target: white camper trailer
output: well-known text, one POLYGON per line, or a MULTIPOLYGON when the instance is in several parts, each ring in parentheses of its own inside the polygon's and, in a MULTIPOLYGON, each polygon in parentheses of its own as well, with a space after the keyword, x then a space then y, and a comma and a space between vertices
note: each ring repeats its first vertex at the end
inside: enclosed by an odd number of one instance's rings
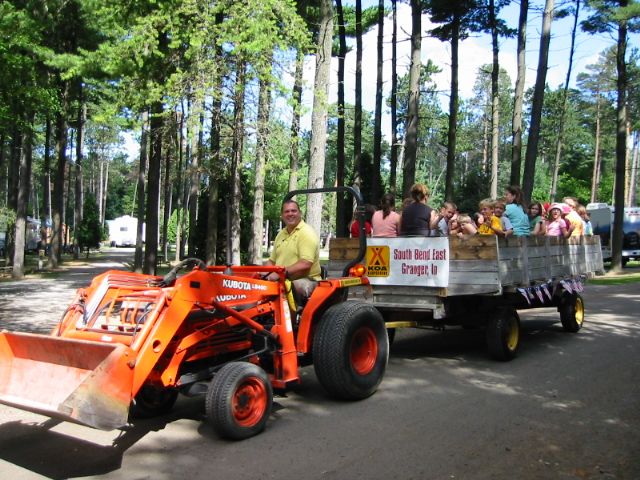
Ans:
MULTIPOLYGON (((125 215, 114 219, 106 221, 109 231, 109 242, 110 246, 119 247, 135 246, 136 242, 137 229, 138 219, 129 215, 125 215)), ((144 237, 144 224, 143 226, 143 239, 144 237)))

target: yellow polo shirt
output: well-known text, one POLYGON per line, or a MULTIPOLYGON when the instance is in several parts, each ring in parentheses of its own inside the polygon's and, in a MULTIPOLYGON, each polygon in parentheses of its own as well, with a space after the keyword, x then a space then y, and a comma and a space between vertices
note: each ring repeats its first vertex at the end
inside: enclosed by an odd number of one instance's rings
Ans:
POLYGON ((273 248, 269 260, 275 264, 287 267, 302 259, 313 263, 312 264, 308 277, 314 280, 321 280, 321 272, 319 260, 319 239, 313 228, 301 220, 294 230, 289 234, 286 227, 279 232, 275 239, 273 248))

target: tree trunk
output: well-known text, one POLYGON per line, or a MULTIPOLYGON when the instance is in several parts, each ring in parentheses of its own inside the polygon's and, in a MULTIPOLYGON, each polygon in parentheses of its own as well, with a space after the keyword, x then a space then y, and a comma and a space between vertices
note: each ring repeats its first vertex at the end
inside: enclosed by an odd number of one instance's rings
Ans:
POLYGON ((23 138, 21 144, 20 161, 19 170, 17 203, 14 241, 14 247, 12 277, 15 281, 24 278, 24 264, 26 237, 26 219, 27 207, 30 189, 30 183, 32 159, 32 139, 33 117, 26 122, 21 134, 23 138))
POLYGON ((293 91, 293 101, 294 105, 292 114, 291 135, 291 140, 289 182, 288 190, 291 191, 298 188, 298 174, 299 152, 299 143, 300 123, 302 104, 303 76, 304 66, 304 54, 298 50, 296 58, 296 64, 293 91))
POLYGON ((136 246, 134 258, 134 271, 142 274, 143 266, 143 237, 144 233, 143 228, 145 217, 145 196, 146 174, 147 165, 149 158, 149 113, 146 109, 142 112, 141 125, 142 123, 141 132, 139 166, 137 180, 136 216, 138 220, 136 234, 136 246))
POLYGON ((21 157, 21 153, 23 136, 16 122, 13 127, 11 137, 12 137, 9 155, 8 175, 7 194, 7 206, 15 211, 17 207, 18 186, 19 188, 18 182, 11 181, 19 177, 19 168, 21 157))
MULTIPOLYGON (((168 228, 172 210, 172 196, 173 190, 172 175, 171 171, 172 167, 172 160, 175 150, 175 135, 173 134, 175 125, 175 117, 171 115, 165 117, 164 124, 163 143, 165 146, 165 159, 163 183, 163 209, 161 245, 161 251, 165 261, 169 261, 169 249, 168 228)), ((139 219, 143 214, 144 210, 138 217, 139 219)))
MULTIPOLYGON (((320 188, 324 186, 325 153, 327 133, 328 100, 333 24, 333 13, 331 0, 320 0, 320 13, 319 20, 320 24, 318 40, 318 50, 316 56, 316 66, 314 82, 314 95, 311 125, 312 131, 311 135, 308 183, 308 188, 320 188)), ((309 196, 307 204, 307 222, 319 234, 321 230, 322 210, 323 198, 321 194, 314 194, 309 196)), ((358 88, 356 85, 356 97, 358 88)))
POLYGON ((514 107, 512 121, 512 152, 510 182, 511 185, 521 185, 520 176, 522 149, 522 111, 526 70, 526 30, 529 2, 528 0, 521 0, 518 27, 517 56, 517 76, 514 97, 514 107))
POLYGON ((102 226, 106 225, 105 224, 106 207, 107 201, 108 192, 109 170, 109 163, 105 158, 104 163, 104 184, 102 188, 103 194, 103 199, 102 214, 100 220, 102 226))
POLYGON ((241 237, 241 223, 240 212, 242 200, 241 175, 244 132, 244 99, 245 85, 246 65, 243 59, 239 57, 236 64, 236 80, 234 98, 234 120, 231 175, 230 183, 231 185, 231 193, 229 201, 230 207, 227 212, 230 228, 228 240, 227 244, 230 248, 230 252, 226 252, 232 265, 241 265, 240 241, 241 237))
POLYGON ((376 87, 374 131, 374 142, 372 179, 372 183, 370 203, 378 206, 381 195, 382 185, 381 174, 382 126, 382 101, 383 79, 383 31, 385 14, 384 13, 384 0, 379 0, 378 7, 378 24, 377 47, 377 68, 376 87))
POLYGON ((184 127, 184 105, 181 110, 176 112, 176 125, 177 129, 175 137, 177 145, 178 159, 176 170, 176 183, 175 187, 176 205, 176 242, 175 261, 179 261, 183 256, 183 243, 182 239, 184 211, 183 210, 184 203, 183 188, 184 156, 184 137, 183 133, 184 127))
POLYGON ((77 237, 78 228, 83 219, 84 192, 83 179, 83 170, 82 166, 83 160, 84 138, 84 128, 86 120, 86 115, 87 109, 83 94, 82 85, 80 85, 80 105, 78 111, 78 120, 76 147, 75 178, 74 199, 75 197, 74 208, 74 226, 76 233, 74 239, 73 258, 78 259, 80 252, 80 248, 77 237))
POLYGON ((192 111, 190 112, 191 134, 190 162, 189 199, 188 206, 189 222, 187 249, 189 257, 195 257, 196 250, 197 230, 197 220, 200 183, 201 152, 202 134, 202 125, 203 119, 202 114, 203 102, 200 100, 195 100, 192 105, 192 111))
POLYGON ((6 163, 5 151, 4 147, 6 138, 5 132, 0 132, 0 205, 5 207, 7 200, 6 196, 7 192, 7 186, 6 163))
MULTIPOLYGON (((627 142, 627 149, 625 163, 625 206, 633 206, 630 202, 631 183, 632 159, 633 146, 631 142, 627 142)), ((626 113, 627 113, 626 124, 626 135, 627 139, 631 138, 632 133, 631 128, 631 120, 629 117, 629 108, 627 108, 626 113)), ((629 95, 629 92, 626 93, 629 95)))
MULTIPOLYGON (((364 181, 364 168, 362 160, 362 48, 362 11, 361 0, 355 0, 355 23, 356 45, 356 57, 355 90, 354 121, 353 139, 354 143, 353 152, 354 157, 353 174, 353 183, 358 189, 362 189, 364 181)), ((320 0, 321 4, 327 3, 327 0, 320 0)))
POLYGON ((397 123, 397 32, 397 0, 392 0, 392 6, 393 26, 391 46, 392 46, 391 77, 390 111, 391 113, 391 141, 390 164, 389 191, 395 195, 396 193, 396 186, 398 155, 397 123))
POLYGON ((640 132, 636 131, 634 135, 632 160, 630 176, 630 182, 629 197, 628 206, 634 206, 638 204, 636 202, 637 198, 637 183, 638 179, 639 157, 640 132))
POLYGON ((598 197, 598 188, 600 180, 601 161, 600 156, 600 132, 601 128, 600 115, 601 98, 599 88, 596 93, 596 130, 595 135, 594 160, 591 188, 591 196, 590 201, 593 203, 597 201, 598 197))
POLYGON ((487 113, 485 108, 482 119, 483 137, 482 158, 482 162, 481 169, 483 174, 487 174, 488 170, 489 146, 489 121, 487 113))
MULTIPOLYGON (((52 218, 51 207, 51 139, 52 127, 50 118, 47 114, 46 120, 45 133, 44 158, 42 183, 43 201, 43 216, 46 224, 52 218)), ((46 235, 43 239, 46 252, 49 242, 49 229, 45 228, 46 235)))
MULTIPOLYGON (((338 55, 338 79, 337 102, 338 117, 337 122, 336 155, 336 186, 345 186, 345 165, 346 161, 345 152, 345 118, 344 114, 345 98, 344 82, 345 74, 345 59, 347 52, 345 20, 344 19, 343 9, 341 0, 336 0, 336 11, 338 18, 339 52, 338 55)), ((341 192, 337 194, 336 209, 336 233, 337 237, 348 237, 348 224, 350 216, 349 199, 346 195, 341 192)))
POLYGON ((104 220, 103 211, 105 202, 103 201, 104 195, 103 188, 105 184, 104 179, 105 161, 103 157, 98 159, 99 164, 98 185, 98 190, 96 198, 97 203, 98 207, 98 215, 100 224, 104 226, 104 220))
POLYGON ((491 154, 491 198, 498 198, 498 185, 499 123, 499 52, 497 23, 494 0, 489 0, 489 11, 491 27, 493 61, 491 77, 491 89, 492 105, 491 109, 492 115, 491 154))
MULTIPOLYGON (((626 125, 627 120, 626 107, 627 74, 625 61, 627 42, 627 20, 619 20, 616 58, 617 72, 617 103, 616 134, 616 154, 614 204, 615 208, 612 236, 612 271, 617 272, 622 271, 622 253, 624 233, 623 229, 624 207, 624 196, 627 134, 626 125)), ((619 7, 627 7, 627 0, 620 0, 619 7)))
POLYGON ((419 118, 420 84, 420 72, 421 62, 420 58, 421 50, 421 18, 422 12, 420 0, 411 0, 412 23, 411 44, 411 62, 409 72, 409 93, 407 110, 406 129, 404 144, 403 169, 403 185, 402 190, 403 198, 408 197, 411 187, 415 181, 416 160, 417 152, 417 138, 419 118))
POLYGON ((530 202, 534 183, 538 144, 541 126, 541 120, 545 89, 551 28, 553 16, 554 0, 546 0, 545 5, 540 43, 538 66, 532 106, 531 119, 526 152, 522 186, 525 201, 530 202))
POLYGON ((216 72, 216 76, 213 80, 214 91, 212 97, 212 108, 211 131, 210 135, 211 157, 209 168, 209 188, 207 230, 207 248, 206 261, 208 265, 215 265, 217 261, 218 228, 219 208, 219 184, 222 170, 220 149, 221 137, 221 127, 222 111, 221 95, 223 79, 221 72, 216 72))
MULTIPOLYGON (((70 162, 72 157, 70 155, 67 166, 66 177, 66 190, 64 196, 63 214, 62 217, 64 239, 63 240, 63 254, 67 249, 70 236, 71 226, 69 221, 67 218, 67 213, 71 196, 72 175, 73 173, 70 162)), ((70 151, 73 151, 73 130, 71 130, 70 151)))
POLYGON ((257 138, 255 171, 253 221, 252 232, 249 247, 249 262, 258 265, 262 264, 264 229, 264 203, 265 181, 266 155, 268 146, 271 93, 269 82, 260 79, 260 88, 256 134, 257 138))
POLYGON ((578 26, 578 22, 580 7, 580 0, 576 0, 574 22, 572 30, 569 60, 563 93, 562 101, 558 134, 556 142, 556 152, 552 180, 550 202, 555 202, 557 191, 557 185, 564 138, 564 126, 568 101, 568 93, 575 50, 575 42, 578 26))
POLYGON ((452 59, 451 68, 451 89, 449 111, 447 158, 445 185, 445 200, 449 201, 453 201, 454 197, 454 180, 456 149, 457 127, 458 103, 458 72, 459 64, 458 57, 460 24, 460 19, 456 16, 452 23, 451 46, 451 55, 452 59))
POLYGON ((57 268, 61 261, 62 247, 62 231, 63 227, 62 214, 64 207, 64 186, 66 161, 67 131, 67 122, 65 116, 68 100, 68 86, 65 82, 61 96, 62 104, 61 111, 57 113, 56 122, 56 145, 57 163, 54 181, 54 187, 52 199, 52 234, 51 245, 48 262, 49 269, 57 268))
POLYGON ((143 265, 143 273, 152 275, 156 275, 157 261, 158 239, 158 227, 159 223, 158 219, 160 184, 160 175, 162 160, 162 132, 164 105, 160 102, 155 102, 151 105, 149 134, 150 144, 150 149, 148 173, 147 188, 147 197, 146 208, 144 218, 138 220, 139 222, 144 221, 146 225, 145 232, 145 246, 143 265))

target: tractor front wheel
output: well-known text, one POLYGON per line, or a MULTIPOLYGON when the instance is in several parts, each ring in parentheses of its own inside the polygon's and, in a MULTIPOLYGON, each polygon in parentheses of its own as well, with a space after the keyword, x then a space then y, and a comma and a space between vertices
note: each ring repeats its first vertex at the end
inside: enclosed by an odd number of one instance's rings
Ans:
POLYGON ((239 440, 251 437, 259 433, 264 429, 272 408, 273 392, 271 384, 265 371, 256 365, 245 362, 231 362, 222 367, 211 382, 206 395, 205 409, 209 421, 215 431, 222 437, 234 440, 239 440))
POLYGON ((313 355, 315 372, 321 384, 334 397, 347 400, 356 400, 366 398, 375 392, 383 377, 388 360, 389 340, 382 315, 372 306, 359 302, 343 302, 332 306, 323 315, 314 336, 313 347, 313 355))

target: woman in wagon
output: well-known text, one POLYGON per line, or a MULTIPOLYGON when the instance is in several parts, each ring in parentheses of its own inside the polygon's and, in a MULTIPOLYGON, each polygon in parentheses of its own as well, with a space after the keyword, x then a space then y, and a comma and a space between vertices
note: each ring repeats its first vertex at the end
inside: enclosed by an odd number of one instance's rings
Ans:
POLYGON ((372 217, 372 237, 397 237, 400 230, 400 215, 395 210, 395 197, 393 194, 387 193, 382 198, 380 202, 380 209, 375 212, 372 217))
POLYGON ((427 203, 429 196, 429 191, 426 185, 418 183, 412 186, 410 193, 412 202, 403 208, 400 224, 400 236, 431 236, 431 231, 437 227, 438 219, 438 215, 427 203))
POLYGON ((513 232, 515 236, 526 236, 530 234, 530 222, 526 212, 527 208, 524 202, 524 194, 519 186, 512 185, 507 187, 505 191, 505 197, 506 205, 504 214, 510 221, 513 227, 513 232))

